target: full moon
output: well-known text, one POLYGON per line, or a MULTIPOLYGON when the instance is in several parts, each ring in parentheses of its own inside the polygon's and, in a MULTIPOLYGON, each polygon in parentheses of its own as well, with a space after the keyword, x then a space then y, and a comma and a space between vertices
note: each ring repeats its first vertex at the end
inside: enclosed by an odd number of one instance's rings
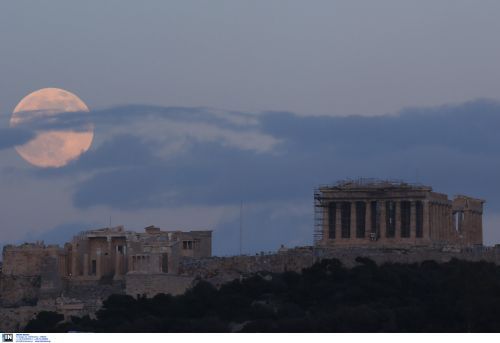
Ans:
MULTIPOLYGON (((25 160, 35 166, 45 168, 49 167, 56 168, 64 166, 71 161, 76 159, 90 148, 94 134, 94 127, 89 121, 86 125, 77 129, 69 127, 60 128, 54 127, 41 128, 35 129, 35 137, 26 143, 15 148, 19 155, 25 160)), ((10 120, 10 127, 17 127, 28 126, 36 122, 51 124, 60 114, 71 112, 81 112, 82 117, 89 110, 85 103, 76 95, 66 90, 55 88, 44 88, 31 93, 22 99, 15 108, 10 120)))

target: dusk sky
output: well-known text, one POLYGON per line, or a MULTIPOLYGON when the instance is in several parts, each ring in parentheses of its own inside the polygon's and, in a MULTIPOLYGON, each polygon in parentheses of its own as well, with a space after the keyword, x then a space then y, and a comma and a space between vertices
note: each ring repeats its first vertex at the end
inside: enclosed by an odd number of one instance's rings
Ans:
MULTIPOLYGON (((80 230, 119 224, 137 231, 152 223, 165 229, 214 229, 214 254, 226 255, 238 253, 239 209, 243 200, 244 253, 313 243, 313 187, 346 178, 373 177, 424 183, 447 195, 465 194, 486 199, 484 244, 500 243, 500 49, 500 1, 351 1, 128 1, 18 1, 0 3, 0 245, 28 241, 65 242, 80 230), (8 126, 15 107, 29 92, 53 86, 76 94, 91 110, 83 115, 94 125, 93 145, 81 157, 60 168, 39 168, 23 160, 13 147, 33 139, 33 132, 8 126)), ((67 115, 57 125, 72 125, 75 116, 67 115)))

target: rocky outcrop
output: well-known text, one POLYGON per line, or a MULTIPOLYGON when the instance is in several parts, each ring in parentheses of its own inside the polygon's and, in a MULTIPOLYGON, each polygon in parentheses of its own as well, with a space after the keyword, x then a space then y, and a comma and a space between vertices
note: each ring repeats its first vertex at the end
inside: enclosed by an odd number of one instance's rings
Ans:
POLYGON ((38 276, 20 276, 0 275, 0 307, 16 307, 30 305, 36 305, 39 297, 41 282, 41 278, 38 276))

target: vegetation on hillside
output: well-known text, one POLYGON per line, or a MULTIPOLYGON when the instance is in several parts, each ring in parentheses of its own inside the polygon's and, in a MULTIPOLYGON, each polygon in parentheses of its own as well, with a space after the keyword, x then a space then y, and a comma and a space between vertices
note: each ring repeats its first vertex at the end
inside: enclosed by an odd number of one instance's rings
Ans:
POLYGON ((61 322, 62 317, 54 313, 42 312, 26 326, 25 332, 65 332, 69 331, 114 332, 228 332, 232 331, 253 332, 500 332, 500 266, 485 262, 471 262, 456 260, 441 264, 431 261, 412 264, 386 264, 379 266, 367 258, 358 258, 359 266, 350 269, 343 267, 338 260, 324 260, 305 270, 300 274, 292 272, 252 277, 227 283, 218 290, 206 282, 200 282, 182 296, 158 295, 150 299, 119 295, 110 296, 97 313, 97 319, 72 317, 69 322, 61 322))

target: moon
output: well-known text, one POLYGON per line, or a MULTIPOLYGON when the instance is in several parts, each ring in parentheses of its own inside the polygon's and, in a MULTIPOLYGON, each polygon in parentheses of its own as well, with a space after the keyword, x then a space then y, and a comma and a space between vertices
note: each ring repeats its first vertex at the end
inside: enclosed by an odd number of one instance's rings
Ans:
MULTIPOLYGON (((45 168, 59 168, 78 158, 90 148, 94 135, 94 126, 89 122, 85 126, 78 129, 68 128, 48 128, 35 130, 35 137, 26 143, 15 147, 18 154, 25 160, 35 166, 45 168)), ((57 88, 43 88, 29 94, 22 99, 15 108, 10 120, 10 127, 27 126, 35 121, 45 123, 51 123, 59 115, 70 112, 81 112, 82 117, 90 110, 85 103, 76 95, 68 91, 57 88)))

